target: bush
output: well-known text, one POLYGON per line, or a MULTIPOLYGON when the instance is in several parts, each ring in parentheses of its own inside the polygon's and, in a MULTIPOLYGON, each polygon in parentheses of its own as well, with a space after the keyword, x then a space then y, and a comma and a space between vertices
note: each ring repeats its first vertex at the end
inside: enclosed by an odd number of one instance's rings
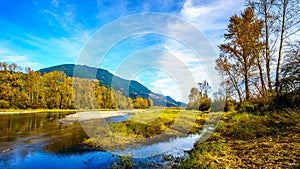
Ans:
POLYGON ((272 107, 276 109, 292 108, 292 109, 296 108, 300 108, 300 91, 299 91, 295 93, 290 93, 280 94, 276 96, 273 100, 273 102, 272 107))
POLYGON ((254 100, 245 101, 241 103, 238 103, 236 107, 236 110, 240 112, 244 112, 253 113, 259 115, 264 115, 264 112, 269 111, 271 106, 270 105, 270 101, 265 99, 252 99, 254 100))
POLYGON ((236 101, 232 100, 227 100, 225 103, 224 111, 227 112, 231 112, 235 110, 236 101))
POLYGON ((4 100, 0 100, 0 109, 6 109, 10 108, 10 106, 9 102, 8 102, 4 100))
POLYGON ((211 104, 211 100, 207 98, 204 98, 200 100, 199 105, 199 111, 206 111, 210 109, 211 104))

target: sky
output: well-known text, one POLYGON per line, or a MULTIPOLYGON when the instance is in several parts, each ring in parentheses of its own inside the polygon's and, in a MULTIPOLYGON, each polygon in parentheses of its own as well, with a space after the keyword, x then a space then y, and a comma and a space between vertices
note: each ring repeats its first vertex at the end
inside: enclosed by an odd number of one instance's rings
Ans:
POLYGON ((229 0, 146 0, 92 0, 86 1, 72 0, 40 0, 12 1, 0 0, 0 62, 16 63, 24 68, 29 66, 34 70, 61 64, 83 64, 100 67, 124 78, 137 80, 152 91, 171 96, 176 100, 188 102, 188 95, 190 88, 207 79, 215 91, 219 88, 220 78, 214 68, 215 61, 219 52, 217 47, 223 40, 222 36, 226 31, 230 16, 241 13, 244 7, 243 1, 229 0))

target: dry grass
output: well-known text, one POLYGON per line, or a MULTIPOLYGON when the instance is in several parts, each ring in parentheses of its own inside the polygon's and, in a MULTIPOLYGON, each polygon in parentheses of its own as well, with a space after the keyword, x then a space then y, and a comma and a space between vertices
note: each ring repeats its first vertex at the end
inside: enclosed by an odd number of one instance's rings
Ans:
POLYGON ((178 168, 300 168, 300 115, 299 111, 294 111, 275 112, 262 116, 257 116, 249 114, 230 113, 224 114, 223 121, 220 122, 216 132, 206 142, 195 144, 195 148, 191 151, 189 157, 178 166, 178 168))

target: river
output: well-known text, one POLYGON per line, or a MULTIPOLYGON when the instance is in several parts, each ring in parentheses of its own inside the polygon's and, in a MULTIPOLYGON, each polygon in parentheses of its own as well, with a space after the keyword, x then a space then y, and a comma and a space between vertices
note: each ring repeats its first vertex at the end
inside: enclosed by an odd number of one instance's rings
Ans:
MULTIPOLYGON (((119 156, 113 153, 97 150, 86 146, 82 144, 84 139, 89 138, 79 122, 76 122, 68 124, 60 123, 60 119, 62 119, 69 114, 68 113, 58 112, 53 112, 49 113, 33 113, 5 115, 0 115, 0 168, 50 168, 61 168, 65 169, 70 168, 74 169, 79 168, 107 168, 119 164, 120 160, 119 156)), ((187 155, 183 152, 192 148, 196 140, 199 139, 200 135, 191 135, 183 138, 174 138, 164 142, 154 144, 136 148, 134 153, 144 154, 145 153, 155 153, 155 150, 170 145, 177 144, 176 148, 171 149, 167 152, 165 154, 169 156, 180 157, 187 155)), ((172 163, 164 161, 161 155, 153 156, 152 157, 131 159, 132 162, 136 163, 138 167, 151 168, 154 166, 158 168, 169 165, 172 163)), ((131 116, 126 114, 125 116, 121 116, 106 118, 107 121, 114 122, 119 122, 131 116)))

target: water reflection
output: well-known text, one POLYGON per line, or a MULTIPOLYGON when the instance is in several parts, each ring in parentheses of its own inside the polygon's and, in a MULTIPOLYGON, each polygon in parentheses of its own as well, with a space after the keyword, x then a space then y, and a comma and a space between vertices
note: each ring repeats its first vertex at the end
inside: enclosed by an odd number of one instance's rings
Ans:
POLYGON ((63 125, 58 122, 58 119, 62 118, 68 114, 65 113, 58 112, 56 113, 38 113, 26 114, 4 115, 0 116, 1 120, 0 127, 1 132, 0 135, 0 152, 2 152, 8 149, 13 149, 9 152, 5 153, 0 153, 0 157, 6 156, 10 154, 17 153, 21 153, 18 151, 21 151, 22 156, 26 156, 27 152, 34 148, 35 149, 42 149, 47 152, 54 153, 69 152, 69 149, 74 149, 74 147, 81 147, 83 146, 78 146, 84 138, 88 138, 88 137, 83 130, 80 125, 80 123, 76 123, 69 125, 63 125), (21 150, 18 149, 22 146, 21 150))
MULTIPOLYGON (((59 120, 65 117, 68 113, 59 112, 55 113, 49 113, 18 114, 10 115, 0 115, 0 168, 35 168, 39 166, 44 166, 41 168, 108 168, 118 160, 118 157, 108 152, 104 152, 87 147, 82 144, 83 140, 88 137, 82 127, 85 123, 76 122, 71 124, 64 124, 59 122, 59 120)), ((180 149, 181 153, 184 150, 192 148, 193 144, 200 136, 196 135, 184 138, 168 139, 161 143, 153 145, 150 144, 145 147, 137 147, 136 151, 141 157, 150 152, 162 146, 166 146, 169 144, 173 144, 179 140, 185 143, 180 149)), ((163 164, 162 156, 155 156, 150 158, 130 159, 140 166, 144 166, 144 168, 151 168, 157 164, 163 164)), ((122 116, 105 119, 108 122, 119 122, 125 120, 132 115, 122 116)), ((98 127, 101 120, 97 120, 86 121, 86 124, 90 126, 93 131, 95 126, 98 127)), ((118 154, 125 154, 129 153, 125 150, 121 152, 115 152, 118 154)), ((178 153, 173 150, 172 154, 178 153)))
MULTIPOLYGON (((52 113, 38 113, 26 114, 0 115, 1 122, 0 123, 0 168, 30 168, 40 166, 44 168, 107 168, 118 158, 110 153, 104 152, 87 147, 82 144, 83 140, 88 137, 78 121, 70 124, 64 124, 59 122, 59 120, 65 117, 68 113, 59 112, 55 113, 51 112, 52 113)), ((131 116, 124 116, 122 117, 118 117, 108 118, 107 121, 112 122, 116 122, 123 121, 131 116)))

